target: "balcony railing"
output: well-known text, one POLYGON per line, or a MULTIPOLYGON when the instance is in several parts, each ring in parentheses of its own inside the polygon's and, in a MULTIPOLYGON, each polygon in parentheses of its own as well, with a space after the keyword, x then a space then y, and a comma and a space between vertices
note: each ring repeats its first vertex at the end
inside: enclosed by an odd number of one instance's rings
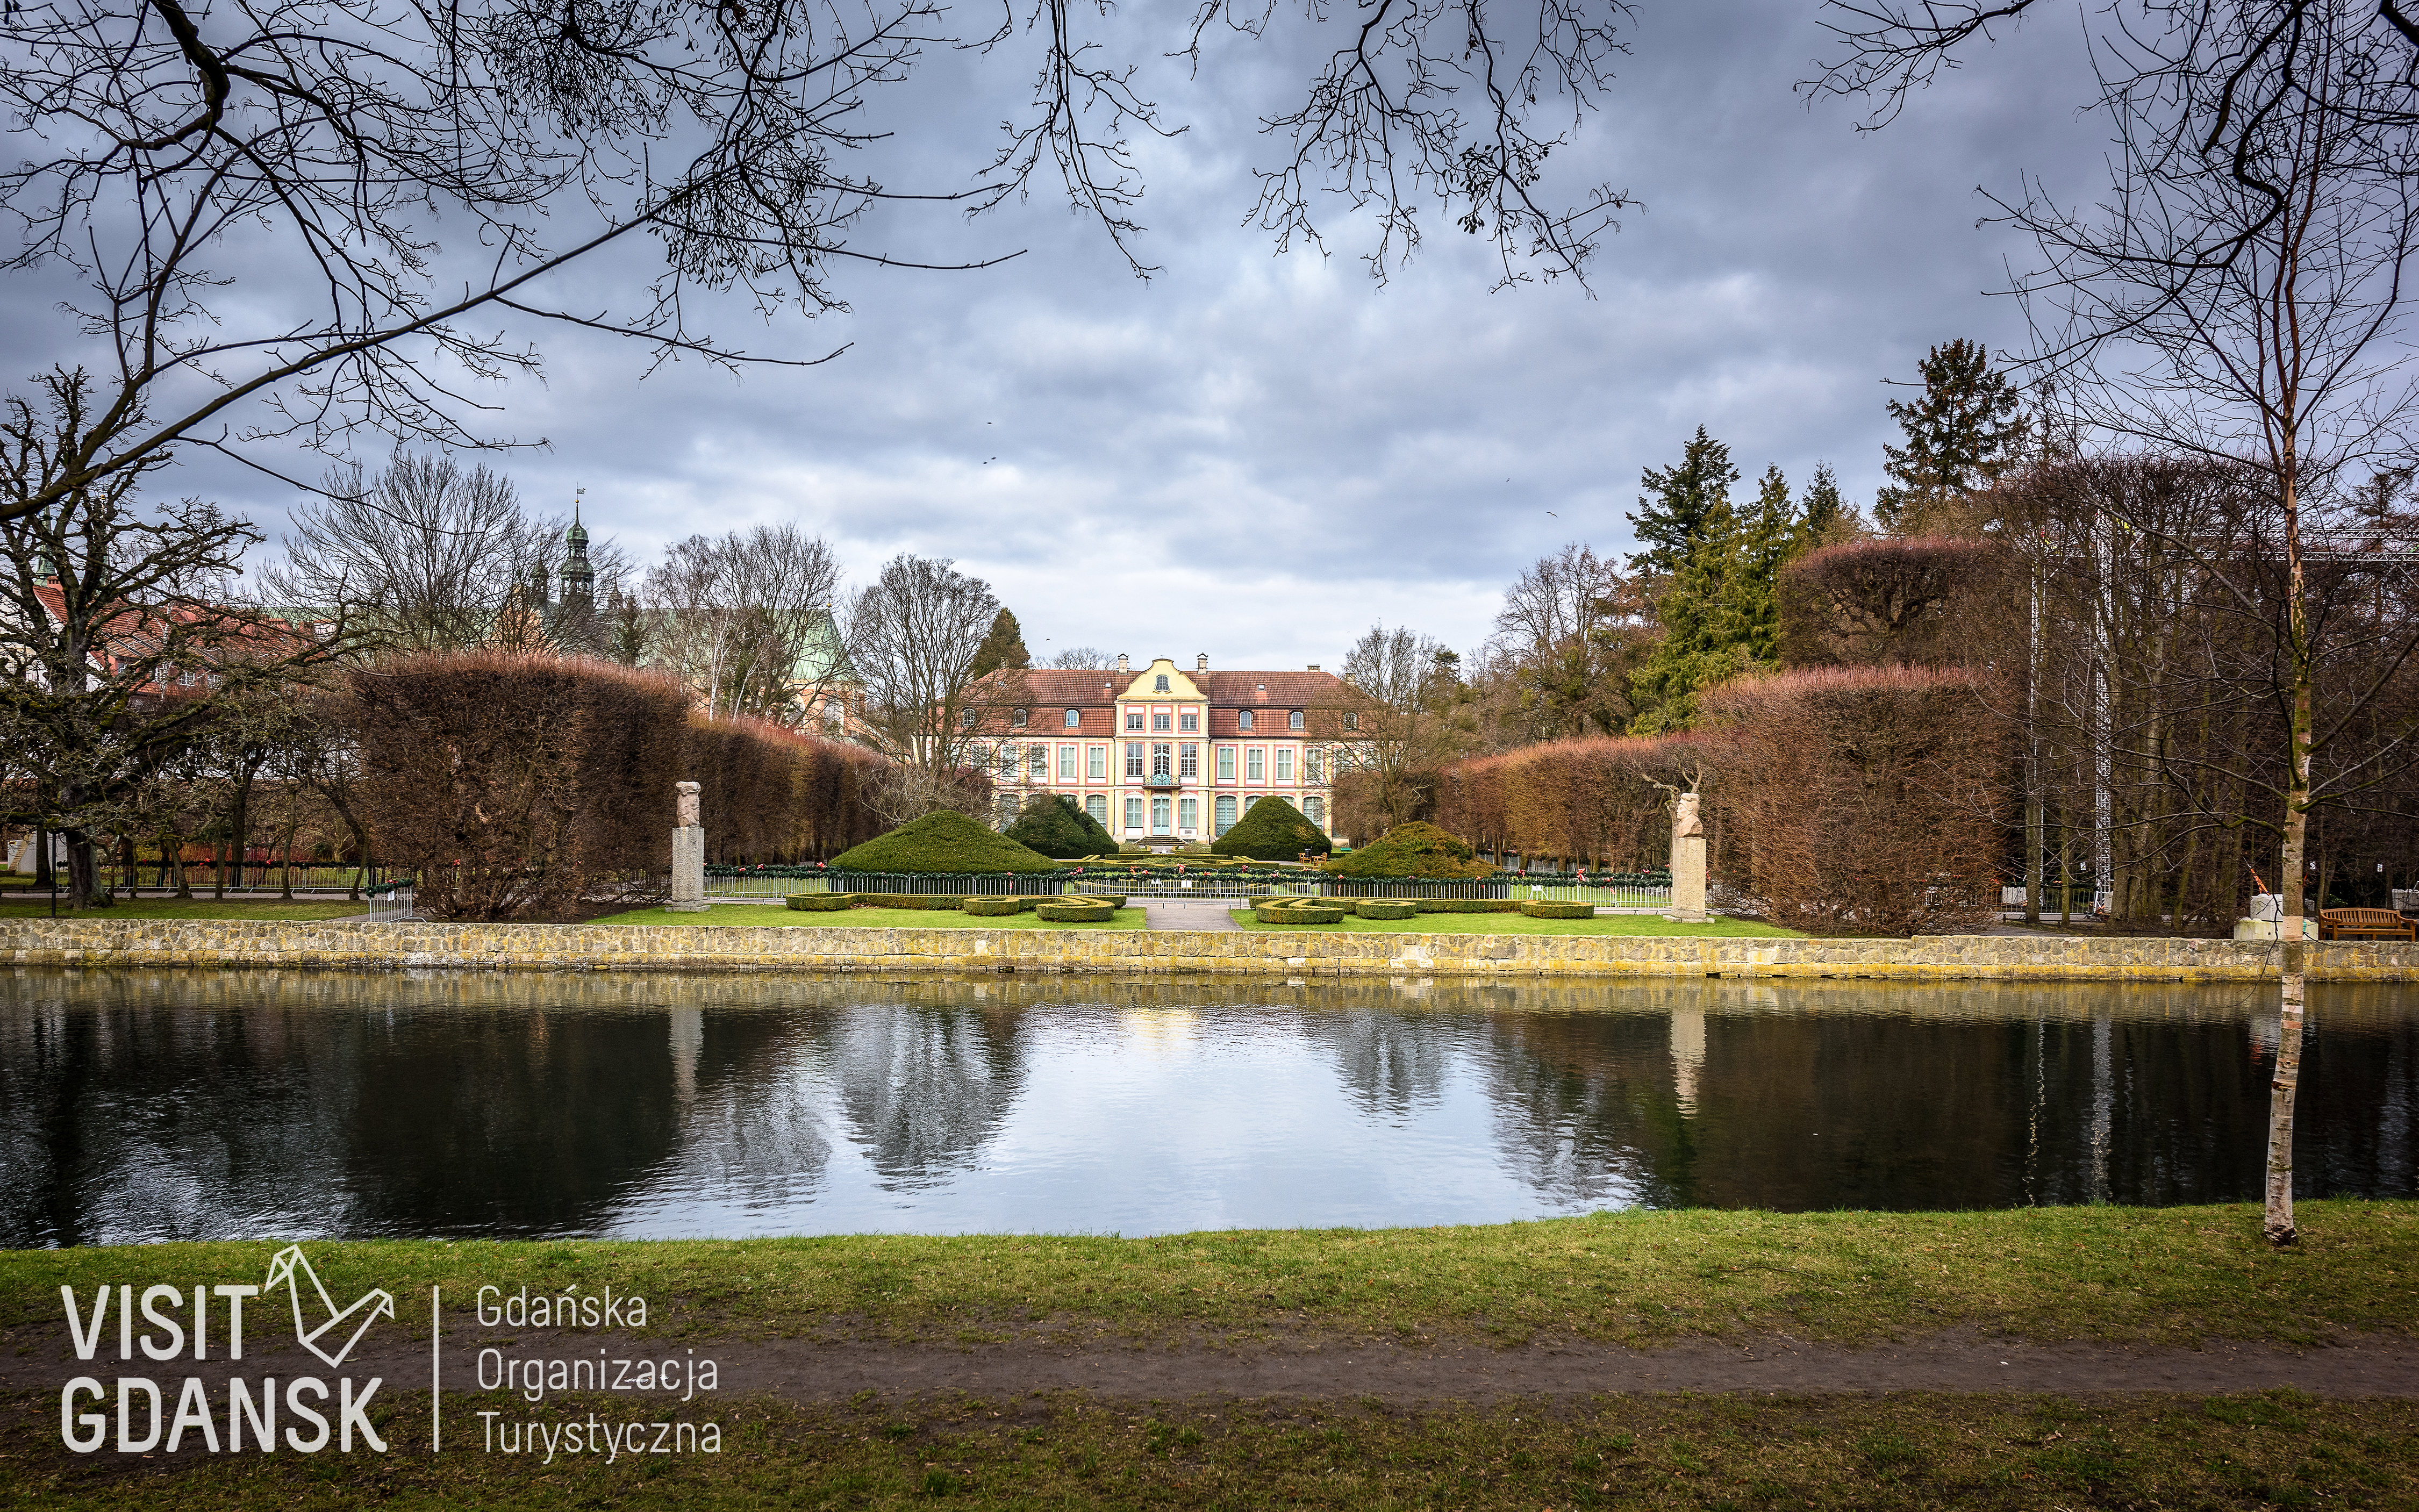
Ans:
POLYGON ((1174 789, 1179 785, 1179 779, 1171 774, 1163 773, 1154 773, 1142 780, 1145 787, 1150 789, 1174 789))

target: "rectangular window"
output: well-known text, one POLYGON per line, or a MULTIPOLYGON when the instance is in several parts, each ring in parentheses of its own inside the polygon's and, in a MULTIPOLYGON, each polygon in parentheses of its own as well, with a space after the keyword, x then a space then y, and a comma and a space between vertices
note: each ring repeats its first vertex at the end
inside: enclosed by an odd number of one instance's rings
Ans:
POLYGON ((1217 779, 1222 782, 1230 783, 1236 780, 1236 749, 1231 747, 1220 747, 1217 750, 1217 779))
POLYGON ((1086 780, 1098 782, 1108 780, 1108 748, 1104 746, 1092 746, 1087 748, 1086 780))
POLYGON ((1171 726, 1171 716, 1165 712, 1155 712, 1151 717, 1151 729, 1153 733, 1169 733, 1171 726))
POLYGON ((1306 818, 1323 829, 1325 825, 1325 808, 1324 801, 1321 797, 1314 795, 1305 798, 1302 807, 1306 818))
POLYGON ((1079 779, 1078 747, 1071 745, 1063 745, 1058 748, 1058 779, 1063 781, 1073 781, 1079 779))
POLYGON ((1323 764, 1322 753, 1318 748, 1313 747, 1306 749, 1303 754, 1303 779, 1306 783, 1317 784, 1323 780, 1323 764))
POLYGON ((1187 796, 1179 801, 1179 827, 1185 834, 1191 835, 1197 829, 1197 799, 1187 796))
POLYGON ((1197 733, 1199 729, 1199 716, 1197 711, 1186 710, 1179 714, 1179 730, 1184 733, 1197 733))
POLYGON ((1144 799, 1136 796, 1126 798, 1124 805, 1124 828, 1131 833, 1139 833, 1143 825, 1144 799))
POLYGON ((1199 775, 1198 744, 1187 743, 1179 747, 1179 775, 1186 779, 1197 779, 1199 775))
POLYGON ((1214 825, 1217 835, 1223 835, 1237 823, 1238 803, 1236 797, 1229 795, 1221 795, 1214 800, 1214 825))
POLYGON ((1026 709, 1020 708, 1012 711, 1010 723, 1013 728, 1022 729, 1027 726, 1028 720, 1028 713, 1026 709))
POLYGON ((1071 707, 1065 710, 1063 722, 1065 728, 1071 729, 1079 728, 1081 721, 1080 709, 1071 707))
POLYGON ((1143 714, 1139 711, 1131 711, 1126 715, 1125 729, 1131 732, 1140 732, 1143 728, 1143 714))
POLYGON ((1151 829, 1152 834, 1163 835, 1171 832, 1171 800, 1163 795, 1150 799, 1151 829))
POLYGON ((1028 747, 1027 757, 1028 777, 1035 781, 1046 781, 1049 777, 1049 766, 1050 749, 1048 746, 1037 744, 1028 747))
POLYGON ((1305 728, 1305 717, 1303 711, 1296 710, 1290 712, 1288 716, 1288 730, 1299 732, 1305 728))
POLYGON ((1293 780, 1294 752, 1293 748, 1280 748, 1275 752, 1275 779, 1280 782, 1289 782, 1293 780))
POLYGON ((1144 745, 1138 741, 1125 744, 1125 775, 1129 778, 1141 778, 1144 774, 1144 745))
POLYGON ((1086 796, 1085 800, 1086 811, 1095 822, 1101 824, 1105 829, 1108 818, 1108 808, 1106 795, 1094 794, 1086 796))
POLYGON ((1015 776, 1017 762, 1017 748, 1012 745, 1003 742, 997 748, 996 757, 998 777, 1003 779, 1012 779, 1015 776))
POLYGON ((1153 743, 1151 747, 1151 776, 1154 780, 1168 779, 1172 775, 1172 748, 1169 743, 1153 743))
POLYGON ((1265 748, 1256 747, 1247 748, 1245 755, 1246 764, 1245 779, 1252 782, 1261 782, 1265 777, 1265 748))

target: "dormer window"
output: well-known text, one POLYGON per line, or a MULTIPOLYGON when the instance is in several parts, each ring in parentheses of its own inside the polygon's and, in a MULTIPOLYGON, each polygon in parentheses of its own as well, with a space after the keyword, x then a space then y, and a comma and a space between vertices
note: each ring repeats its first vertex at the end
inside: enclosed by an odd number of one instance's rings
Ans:
POLYGON ((971 731, 976 727, 978 716, 976 711, 972 709, 962 710, 961 719, 962 729, 971 731))
POLYGON ((1298 732, 1304 730, 1304 711, 1296 710, 1289 713, 1288 719, 1288 727, 1291 731, 1298 732))
MULTIPOLYGON (((1026 727, 1028 720, 1028 711, 1022 708, 1012 710, 1010 722, 1012 728, 1021 729, 1026 727)), ((1299 717, 1297 714, 1297 728, 1299 728, 1299 717)))
POLYGON ((1348 712, 1343 715, 1343 727, 1347 730, 1358 731, 1358 717, 1357 712, 1348 712))
POLYGON ((1079 709, 1071 707, 1065 711, 1064 719, 1064 726, 1069 729, 1075 729, 1080 727, 1080 721, 1081 717, 1079 709))
POLYGON ((1171 691, 1169 675, 1160 674, 1155 677, 1154 691, 1160 693, 1167 693, 1171 691))
POLYGON ((1255 727, 1255 714, 1253 710, 1245 709, 1239 711, 1239 729, 1242 731, 1252 731, 1255 727))

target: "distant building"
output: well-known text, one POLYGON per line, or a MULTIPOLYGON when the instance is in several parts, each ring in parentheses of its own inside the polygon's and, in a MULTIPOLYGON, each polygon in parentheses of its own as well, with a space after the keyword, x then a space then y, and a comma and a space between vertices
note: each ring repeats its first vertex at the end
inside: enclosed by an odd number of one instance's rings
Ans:
POLYGON ((1358 697, 1345 681, 1314 666, 1300 671, 1210 671, 1206 654, 1189 672, 1163 656, 1137 672, 1122 656, 1116 670, 1030 670, 1009 675, 1023 678, 1025 701, 978 732, 977 760, 991 770, 1003 825, 1035 795, 1046 792, 1071 797, 1118 839, 1163 846, 1212 840, 1232 826, 1256 799, 1272 795, 1290 802, 1324 831, 1333 822, 1333 782, 1358 729, 1358 697))

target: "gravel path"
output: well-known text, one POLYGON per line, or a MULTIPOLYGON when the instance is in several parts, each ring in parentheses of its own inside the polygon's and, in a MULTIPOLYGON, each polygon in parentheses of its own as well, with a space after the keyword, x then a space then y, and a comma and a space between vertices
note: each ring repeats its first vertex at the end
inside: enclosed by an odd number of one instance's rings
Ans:
POLYGON ((1156 931, 1240 932, 1230 917, 1231 900, 1194 902, 1150 899, 1143 902, 1148 929, 1156 931))

